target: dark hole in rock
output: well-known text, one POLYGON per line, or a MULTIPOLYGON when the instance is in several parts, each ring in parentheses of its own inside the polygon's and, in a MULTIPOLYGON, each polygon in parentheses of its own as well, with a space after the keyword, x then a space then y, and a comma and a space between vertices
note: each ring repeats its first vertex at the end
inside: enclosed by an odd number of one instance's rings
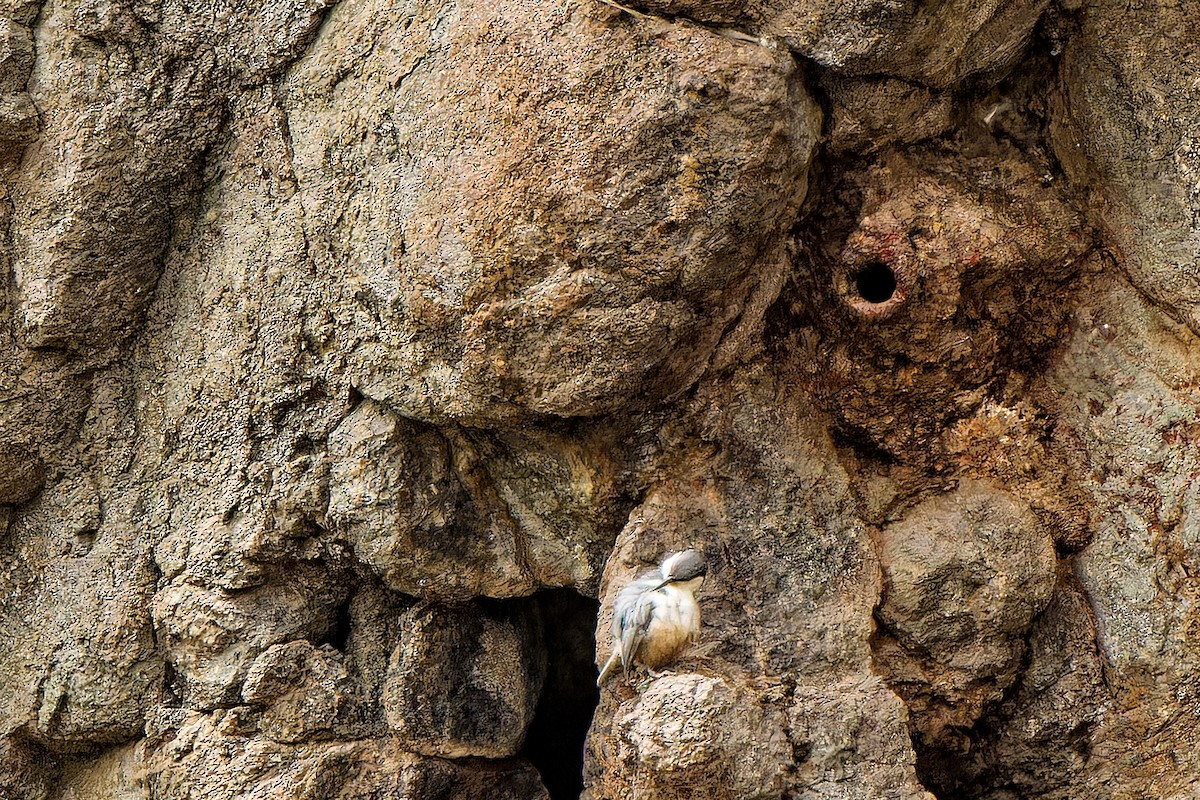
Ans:
POLYGON ((896 465, 900 463, 898 458, 892 453, 884 449, 877 441, 873 440, 869 432, 855 427, 835 427, 832 431, 832 439, 838 446, 854 451, 859 458, 885 465, 896 465))
POLYGON ((872 262, 861 269, 853 275, 854 286, 859 295, 868 302, 877 304, 886 302, 892 298, 897 286, 894 271, 887 265, 880 262, 872 262))
MULTIPOLYGON (((922 741, 919 733, 912 731, 914 749, 917 756, 915 766, 918 779, 923 787, 939 800, 978 800, 982 798, 996 798, 1000 800, 1029 796, 1020 793, 1008 794, 1009 782, 1003 770, 987 763, 989 757, 983 752, 964 752, 955 748, 941 749, 922 741)), ((979 747, 978 737, 971 733, 964 732, 964 737, 968 737, 979 747)))
POLYGON ((337 608, 336 614, 324 636, 315 641, 318 646, 328 644, 342 652, 347 652, 348 644, 352 628, 352 623, 350 605, 351 596, 342 605, 337 608))
MULTIPOLYGON (((4 764, 0 776, 0 796, 7 798, 44 798, 51 795, 51 789, 61 777, 62 763, 26 730, 15 730, 0 739, 0 764, 4 764)), ((62 796, 56 792, 54 796, 62 796)))
POLYGON ((537 597, 544 626, 544 639, 547 652, 547 676, 534 718, 530 725, 522 753, 537 769, 552 800, 576 800, 582 792, 584 744, 600 695, 596 686, 597 670, 595 664, 595 629, 599 607, 599 603, 568 588, 540 592, 537 597))
POLYGON ((164 663, 164 669, 161 690, 160 702, 167 708, 183 708, 183 703, 182 699, 183 691, 182 678, 170 663, 164 663))

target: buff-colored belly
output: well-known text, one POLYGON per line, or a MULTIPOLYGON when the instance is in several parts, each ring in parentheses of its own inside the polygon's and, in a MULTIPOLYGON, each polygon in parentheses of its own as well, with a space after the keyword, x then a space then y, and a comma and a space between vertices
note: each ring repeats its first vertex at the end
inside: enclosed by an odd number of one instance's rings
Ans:
POLYGON ((682 649, 694 639, 700 628, 699 610, 691 593, 668 589, 668 593, 673 602, 661 604, 657 607, 637 653, 637 660, 651 669, 660 668, 675 659, 682 649))

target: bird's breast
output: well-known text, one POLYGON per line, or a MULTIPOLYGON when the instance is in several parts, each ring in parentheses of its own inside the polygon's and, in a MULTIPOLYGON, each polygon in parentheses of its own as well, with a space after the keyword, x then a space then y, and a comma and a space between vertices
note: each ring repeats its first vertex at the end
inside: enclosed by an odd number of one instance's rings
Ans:
POLYGON ((671 661, 698 633, 700 628, 700 612, 694 597, 690 592, 681 591, 668 586, 661 590, 661 598, 656 598, 652 618, 638 652, 638 660, 653 669, 660 667, 671 661))

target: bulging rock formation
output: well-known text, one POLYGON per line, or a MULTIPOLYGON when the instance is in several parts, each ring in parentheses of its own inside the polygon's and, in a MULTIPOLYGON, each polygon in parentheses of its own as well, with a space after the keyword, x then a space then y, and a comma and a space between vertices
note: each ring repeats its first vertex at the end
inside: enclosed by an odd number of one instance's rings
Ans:
POLYGON ((1180 3, 1089 0, 924 3, 745 0, 299 2, 11 0, 0 14, 0 530, 0 797, 27 800, 742 798, 1096 800, 1200 795, 1198 703, 1200 296, 1196 267, 1200 38, 1180 3), (667 551, 692 547, 708 558, 700 639, 659 675, 630 671, 596 689, 596 665, 610 654, 611 599, 667 551))

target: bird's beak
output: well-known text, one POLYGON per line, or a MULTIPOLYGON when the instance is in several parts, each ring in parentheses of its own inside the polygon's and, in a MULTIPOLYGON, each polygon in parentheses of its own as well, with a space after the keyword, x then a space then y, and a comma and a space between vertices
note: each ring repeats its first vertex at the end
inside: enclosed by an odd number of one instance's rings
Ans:
POLYGON ((666 585, 672 581, 668 579, 663 581, 652 589, 651 591, 656 591, 662 588, 666 585))

